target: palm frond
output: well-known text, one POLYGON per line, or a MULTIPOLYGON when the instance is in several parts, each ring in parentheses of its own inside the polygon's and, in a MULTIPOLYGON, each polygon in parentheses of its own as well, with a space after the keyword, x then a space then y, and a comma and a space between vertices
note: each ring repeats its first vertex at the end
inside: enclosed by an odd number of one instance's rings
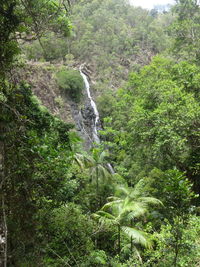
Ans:
POLYGON ((146 233, 143 232, 134 228, 133 228, 126 226, 122 226, 121 228, 123 232, 129 236, 130 237, 132 237, 133 241, 135 244, 139 244, 147 248, 151 248, 152 247, 152 243, 149 239, 146 233))
POLYGON ((98 212, 93 214, 93 218, 95 219, 99 219, 98 220, 101 224, 110 225, 116 225, 117 223, 117 221, 115 217, 111 214, 107 212, 102 211, 98 211, 98 212))
POLYGON ((90 175, 92 179, 93 182, 95 182, 98 174, 97 173, 97 169, 94 167, 93 166, 90 170, 90 175))
POLYGON ((105 157, 109 155, 107 151, 102 151, 104 152, 101 152, 99 157, 99 161, 102 162, 104 161, 105 157))
MULTIPOLYGON (((137 246, 133 246, 132 251, 131 252, 135 254, 138 258, 141 264, 142 263, 143 263, 139 250, 135 247, 137 246)), ((121 250, 121 251, 126 252, 126 250, 130 251, 131 247, 131 243, 129 243, 125 245, 121 250)))
POLYGON ((124 203, 124 212, 131 212, 135 213, 136 218, 138 216, 144 215, 146 213, 148 206, 146 203, 144 203, 136 201, 126 201, 128 202, 124 203))
POLYGON ((130 220, 135 218, 139 218, 143 216, 148 213, 148 209, 146 207, 142 207, 141 205, 135 208, 127 214, 127 219, 130 220))
POLYGON ((152 197, 142 197, 138 198, 138 203, 140 201, 147 204, 158 205, 163 205, 163 204, 159 199, 152 197))
POLYGON ((144 194, 144 179, 140 179, 138 183, 129 191, 131 191, 130 193, 130 197, 133 198, 137 198, 142 195, 143 192, 144 194))
POLYGON ((111 176, 111 175, 108 171, 103 165, 99 164, 98 167, 97 166, 100 175, 103 179, 104 180, 108 180, 111 176))
POLYGON ((95 166, 95 160, 90 156, 85 156, 84 159, 84 163, 86 167, 86 168, 90 168, 94 166, 95 166))
POLYGON ((101 210, 95 213, 95 214, 99 216, 99 217, 103 217, 108 218, 114 220, 115 218, 113 215, 107 212, 101 210))
POLYGON ((121 195, 128 196, 130 193, 130 189, 128 187, 121 185, 120 185, 116 187, 116 195, 121 195))
POLYGON ((119 204, 123 203, 123 200, 119 199, 116 199, 116 200, 106 203, 101 209, 101 210, 105 210, 109 208, 114 208, 114 206, 119 206, 119 204))
POLYGON ((84 164, 83 155, 82 155, 78 153, 77 152, 74 156, 74 159, 78 166, 82 169, 84 169, 84 164))
POLYGON ((74 156, 74 159, 77 164, 78 164, 81 169, 88 168, 89 168, 93 166, 94 166, 95 163, 93 158, 91 156, 78 153, 77 152, 74 156))

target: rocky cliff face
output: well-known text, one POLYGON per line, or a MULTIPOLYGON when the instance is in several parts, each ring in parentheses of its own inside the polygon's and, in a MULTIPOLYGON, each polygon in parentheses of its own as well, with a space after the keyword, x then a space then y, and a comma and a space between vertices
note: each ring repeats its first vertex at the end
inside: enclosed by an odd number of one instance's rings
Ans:
POLYGON ((96 118, 100 116, 98 114, 97 116, 98 111, 96 107, 96 105, 91 94, 90 85, 89 83, 91 83, 90 77, 92 73, 90 69, 84 64, 83 64, 81 68, 81 74, 84 80, 85 86, 85 90, 83 92, 82 100, 80 105, 71 102, 71 110, 72 114, 76 127, 77 131, 84 141, 84 145, 85 149, 89 149, 93 146, 95 142, 99 143, 99 138, 97 132, 97 130, 101 129, 100 121, 96 118), (88 83, 88 88, 86 89, 87 85, 88 83), (86 78, 87 81, 85 81, 86 78))
POLYGON ((74 123, 73 118, 71 112, 71 108, 69 102, 66 98, 64 98, 61 92, 57 83, 55 73, 62 65, 58 64, 57 65, 48 63, 48 62, 44 63, 34 62, 28 62, 24 67, 18 74, 20 80, 23 80, 29 83, 34 93, 40 100, 44 106, 46 106, 53 115, 57 116, 67 123, 74 123))
MULTIPOLYGON (((51 64, 47 62, 43 63, 37 62, 28 62, 21 71, 14 75, 16 79, 23 80, 30 84, 34 94, 38 97, 43 105, 48 108, 53 115, 57 116, 61 119, 67 123, 73 123, 78 134, 84 141, 84 148, 89 149, 92 145, 93 141, 92 124, 94 123, 95 117, 94 111, 91 106, 87 94, 85 90, 83 92, 83 96, 81 102, 77 104, 66 96, 59 88, 56 78, 56 71, 64 65, 60 64, 51 64)), ((91 74, 91 70, 87 67, 84 67, 83 71, 86 76, 87 74, 88 80, 91 74)))

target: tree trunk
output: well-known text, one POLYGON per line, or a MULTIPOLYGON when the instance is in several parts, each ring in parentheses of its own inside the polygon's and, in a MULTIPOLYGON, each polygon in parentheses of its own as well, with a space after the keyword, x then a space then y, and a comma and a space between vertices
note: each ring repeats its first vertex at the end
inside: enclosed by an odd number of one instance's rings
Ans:
POLYGON ((121 235, 120 231, 121 233, 120 225, 118 225, 118 253, 120 257, 121 245, 121 238, 120 233, 121 235))
POLYGON ((96 169, 96 193, 97 205, 97 209, 101 208, 100 207, 99 191, 99 177, 98 166, 96 169))
MULTIPOLYGON (((5 180, 4 163, 5 151, 4 146, 4 142, 2 141, 0 141, 0 197, 1 201, 0 214, 0 266, 5 267, 7 266, 7 231, 6 214, 5 209, 4 192, 3 188, 5 180)), ((2 136, 3 130, 0 124, 0 135, 2 136)))
MULTIPOLYGON (((133 237, 131 235, 131 253, 133 250, 133 237)), ((131 218, 131 229, 133 226, 133 222, 131 218)))

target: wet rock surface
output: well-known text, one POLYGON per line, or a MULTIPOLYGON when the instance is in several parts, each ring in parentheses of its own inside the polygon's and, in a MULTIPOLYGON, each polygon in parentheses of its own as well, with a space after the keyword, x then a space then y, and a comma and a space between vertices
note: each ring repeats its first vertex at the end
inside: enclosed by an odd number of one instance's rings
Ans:
POLYGON ((100 129, 100 124, 98 111, 95 103, 91 95, 89 84, 89 79, 88 75, 89 73, 88 69, 84 67, 83 71, 81 68, 81 74, 84 80, 85 86, 85 90, 83 94, 83 100, 81 104, 81 108, 80 106, 73 102, 70 103, 71 108, 72 116, 76 124, 76 128, 80 136, 84 141, 84 145, 86 149, 90 149, 93 146, 94 142, 98 143, 100 142, 97 131, 98 130, 100 129))

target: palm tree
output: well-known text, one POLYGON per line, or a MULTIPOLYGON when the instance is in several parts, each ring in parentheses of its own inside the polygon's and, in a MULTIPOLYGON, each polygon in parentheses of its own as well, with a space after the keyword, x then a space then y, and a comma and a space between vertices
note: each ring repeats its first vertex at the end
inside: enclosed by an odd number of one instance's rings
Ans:
POLYGON ((109 169, 107 163, 105 159, 108 154, 106 151, 100 151, 96 148, 94 148, 92 152, 93 152, 92 156, 88 155, 79 154, 75 154, 75 160, 82 170, 83 169, 88 169, 90 174, 91 182, 96 184, 96 194, 98 197, 99 193, 99 185, 102 184, 108 183, 112 178, 112 174, 109 169))
MULTIPOLYGON (((94 215, 102 224, 111 225, 117 226, 118 236, 118 253, 120 256, 121 246, 121 231, 122 231, 131 238, 131 250, 133 250, 133 244, 139 244, 145 247, 151 247, 151 243, 146 233, 140 230, 133 226, 133 220, 138 219, 145 215, 148 212, 150 205, 161 205, 162 203, 158 199, 151 197, 144 197, 141 188, 142 179, 134 188, 129 187, 125 186, 118 186, 116 190, 116 196, 110 197, 108 198, 109 202, 102 207, 100 211, 96 212, 94 215)), ((138 255, 139 259, 141 260, 139 253, 138 255)))

